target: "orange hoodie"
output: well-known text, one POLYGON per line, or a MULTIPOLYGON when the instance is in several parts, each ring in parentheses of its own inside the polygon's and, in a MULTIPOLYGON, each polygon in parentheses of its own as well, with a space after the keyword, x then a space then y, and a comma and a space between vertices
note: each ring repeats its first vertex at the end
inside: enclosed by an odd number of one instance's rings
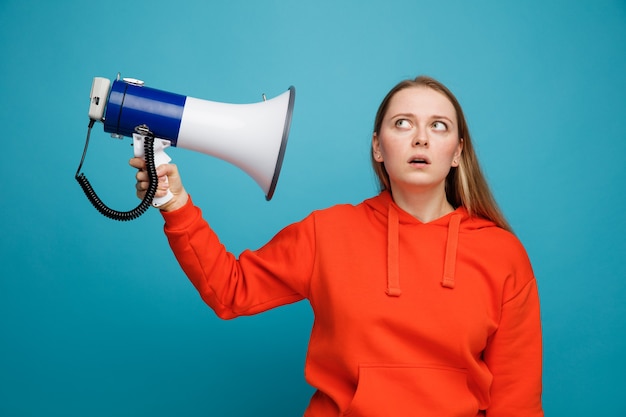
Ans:
POLYGON ((536 282, 524 248, 514 236, 486 220, 470 217, 463 207, 430 223, 422 223, 398 207, 386 191, 358 205, 341 205, 316 212, 279 232, 268 244, 256 251, 245 250, 238 259, 226 250, 191 201, 178 211, 164 213, 166 235, 179 262, 205 302, 223 319, 249 315, 307 298, 315 315, 304 371, 308 382, 317 389, 304 415, 308 417, 350 416, 355 417, 426 416, 449 417, 534 417, 543 416, 541 401, 541 337, 539 303, 536 282))

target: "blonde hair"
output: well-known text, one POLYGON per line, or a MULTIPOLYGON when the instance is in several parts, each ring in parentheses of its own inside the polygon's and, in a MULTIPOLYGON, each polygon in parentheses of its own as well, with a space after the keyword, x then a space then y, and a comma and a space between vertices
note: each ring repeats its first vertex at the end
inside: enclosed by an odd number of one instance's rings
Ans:
MULTIPOLYGON (((452 167, 446 179, 445 186, 447 200, 455 207, 463 206, 471 216, 481 217, 492 221, 505 230, 513 231, 497 204, 483 174, 473 147, 471 137, 463 111, 458 101, 452 92, 444 85, 431 77, 421 76, 416 78, 402 81, 390 90, 381 103, 376 114, 374 125, 374 133, 379 135, 381 126, 391 100, 399 91, 412 87, 428 87, 445 95, 455 108, 458 125, 458 136, 463 139, 463 149, 458 167, 452 167)), ((370 154, 373 169, 378 178, 381 191, 386 190, 392 191, 388 174, 383 163, 375 160, 374 155, 370 154)))

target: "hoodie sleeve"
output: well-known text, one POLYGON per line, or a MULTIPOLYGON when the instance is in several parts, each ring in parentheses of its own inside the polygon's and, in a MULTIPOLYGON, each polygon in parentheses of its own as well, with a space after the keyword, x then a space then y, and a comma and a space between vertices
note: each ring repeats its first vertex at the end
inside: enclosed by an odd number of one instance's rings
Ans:
POLYGON ((491 402, 487 412, 488 417, 543 417, 541 393, 542 389, 542 341, 538 289, 528 259, 522 260, 523 266, 514 272, 506 281, 500 320, 497 330, 490 339, 483 357, 493 376, 491 391, 491 402))
POLYGON ((243 315, 252 315, 282 305, 298 301, 308 296, 308 287, 314 255, 313 246, 313 222, 311 218, 287 227, 277 234, 268 244, 256 251, 246 250, 237 258, 227 250, 202 216, 201 210, 190 201, 185 206, 175 211, 162 213, 165 220, 164 230, 175 256, 183 270, 203 299, 215 312, 220 318, 228 319, 243 315))

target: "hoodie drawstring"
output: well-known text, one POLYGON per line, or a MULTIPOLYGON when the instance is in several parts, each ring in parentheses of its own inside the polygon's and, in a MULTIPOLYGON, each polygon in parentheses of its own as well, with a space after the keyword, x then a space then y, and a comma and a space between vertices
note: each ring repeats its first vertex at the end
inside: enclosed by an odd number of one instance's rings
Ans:
POLYGON ((461 218, 461 214, 455 214, 451 216, 448 228, 448 232, 444 262, 444 272, 441 284, 444 287, 453 289, 455 285, 455 268, 458 240, 461 218))
POLYGON ((399 277, 399 255, 398 250, 399 242, 399 234, 398 229, 399 225, 398 214, 393 205, 389 205, 388 216, 388 231, 387 264, 388 269, 387 280, 387 295, 396 297, 400 296, 401 292, 399 277))
MULTIPOLYGON (((400 285, 399 268, 399 219, 397 211, 393 205, 388 205, 387 264, 387 288, 386 292, 388 296, 398 297, 402 293, 400 285)), ((462 216, 461 214, 453 214, 449 221, 445 253, 443 277, 441 283, 443 287, 451 289, 455 287, 455 272, 458 238, 462 216)))

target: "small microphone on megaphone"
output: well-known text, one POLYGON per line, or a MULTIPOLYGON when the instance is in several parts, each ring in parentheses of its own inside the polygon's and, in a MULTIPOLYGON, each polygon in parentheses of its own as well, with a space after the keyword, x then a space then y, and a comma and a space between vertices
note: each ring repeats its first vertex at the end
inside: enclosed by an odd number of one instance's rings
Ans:
MULTIPOLYGON (((282 165, 290 128, 295 98, 295 89, 292 85, 286 92, 268 101, 264 94, 261 102, 249 104, 231 104, 200 99, 146 87, 142 81, 130 78, 120 79, 119 74, 112 84, 107 78, 95 77, 92 84, 89 109, 90 131, 95 121, 103 122, 104 130, 114 137, 133 137, 135 156, 153 160, 156 166, 171 160, 164 151, 169 146, 183 148, 213 156, 233 164, 248 174, 262 189, 268 201, 273 197, 282 165)), ((83 174, 77 175, 77 179, 90 200, 103 215, 119 220, 129 220, 142 214, 145 208, 138 214, 120 216, 118 212, 102 207, 83 174)), ((172 195, 151 201, 153 206, 159 206, 168 202, 172 195)))

